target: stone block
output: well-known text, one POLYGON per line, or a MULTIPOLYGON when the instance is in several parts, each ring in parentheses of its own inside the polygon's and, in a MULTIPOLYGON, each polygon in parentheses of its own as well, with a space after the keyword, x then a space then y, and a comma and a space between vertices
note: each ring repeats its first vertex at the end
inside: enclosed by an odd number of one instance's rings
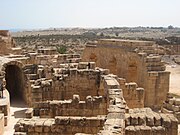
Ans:
POLYGON ((56 116, 55 119, 55 124, 63 125, 67 125, 70 124, 70 119, 71 118, 67 117, 56 116))
POLYGON ((166 133, 166 132, 165 128, 161 126, 156 126, 158 127, 155 126, 153 127, 152 128, 152 135, 165 135, 166 133))
POLYGON ((28 108, 25 113, 27 119, 28 118, 32 118, 33 116, 33 108, 28 108))
POLYGON ((140 126, 140 134, 147 135, 151 135, 151 128, 148 126, 140 126))
POLYGON ((176 104, 175 103, 175 98, 171 98, 173 99, 169 99, 169 103, 172 105, 176 104))
POLYGON ((146 117, 144 113, 140 113, 136 114, 138 115, 138 125, 146 125, 146 117))
POLYGON ((175 105, 179 106, 180 104, 180 98, 176 98, 174 102, 175 104, 175 105))
POLYGON ((27 133, 25 132, 14 132, 14 134, 12 135, 27 135, 27 133))
POLYGON ((162 125, 166 128, 170 128, 171 124, 170 118, 169 118, 167 114, 163 114, 161 113, 160 115, 162 119, 162 125))
POLYGON ((131 125, 135 125, 133 126, 138 125, 138 115, 136 114, 131 114, 130 118, 131 116, 131 125))
POLYGON ((178 112, 180 110, 179 106, 175 105, 172 105, 172 109, 174 112, 178 112))
POLYGON ((48 119, 44 122, 43 127, 43 132, 47 133, 51 132, 51 126, 54 122, 54 119, 48 119))
POLYGON ((154 119, 153 114, 149 113, 147 113, 146 116, 146 125, 152 127, 150 126, 154 126, 154 119))
POLYGON ((153 114, 154 118, 154 125, 157 126, 161 126, 161 118, 159 114, 154 112, 153 114))
POLYGON ((125 128, 125 134, 128 135, 136 135, 136 130, 134 126, 129 126, 125 128))

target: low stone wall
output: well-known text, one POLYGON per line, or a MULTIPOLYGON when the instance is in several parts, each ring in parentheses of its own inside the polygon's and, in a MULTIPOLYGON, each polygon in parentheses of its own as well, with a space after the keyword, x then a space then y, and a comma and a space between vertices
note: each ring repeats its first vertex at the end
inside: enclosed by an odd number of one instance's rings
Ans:
POLYGON ((171 98, 167 98, 167 99, 162 106, 161 110, 163 113, 174 114, 174 115, 178 120, 180 124, 180 98, 175 98, 169 97, 171 98))
MULTIPOLYGON (((76 54, 60 54, 58 55, 37 55, 34 59, 34 64, 43 65, 50 65, 54 67, 58 67, 60 65, 58 64, 67 63, 75 63, 80 62, 81 58, 80 60, 80 55, 76 54)), ((33 60, 33 57, 32 58, 33 60)))
POLYGON ((180 45, 161 45, 164 47, 169 49, 170 50, 170 54, 173 55, 180 55, 180 45))
POLYGON ((105 115, 107 114, 107 110, 106 101, 102 96, 96 97, 98 96, 94 97, 88 96, 85 101, 80 101, 79 95, 73 95, 73 100, 55 101, 48 101, 36 103, 34 109, 34 114, 35 116, 39 116, 42 118, 53 118, 56 116, 82 116, 87 117, 101 115, 105 115))
POLYGON ((68 117, 58 116, 53 119, 37 118, 27 119, 21 120, 16 124, 15 129, 16 132, 15 135, 20 135, 20 133, 26 133, 30 135, 57 135, 61 134, 66 135, 74 135, 75 133, 79 133, 81 132, 89 134, 95 134, 100 130, 101 130, 104 124, 105 118, 104 116, 90 117, 68 117))
POLYGON ((173 115, 160 113, 153 112, 150 108, 144 108, 140 109, 139 108, 135 109, 130 109, 128 114, 127 112, 125 116, 126 116, 125 122, 126 126, 125 131, 125 135, 133 135, 137 134, 144 135, 178 135, 178 121, 173 115))

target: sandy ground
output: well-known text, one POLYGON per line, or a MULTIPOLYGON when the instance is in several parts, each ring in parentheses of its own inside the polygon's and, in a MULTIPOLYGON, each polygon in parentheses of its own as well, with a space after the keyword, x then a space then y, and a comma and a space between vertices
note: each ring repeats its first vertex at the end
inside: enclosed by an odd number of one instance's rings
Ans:
POLYGON ((170 71, 171 72, 170 77, 170 87, 169 91, 172 93, 179 95, 180 95, 180 65, 176 65, 175 67, 169 66, 166 67, 167 71, 170 71))
POLYGON ((12 103, 10 109, 10 118, 8 122, 8 126, 5 127, 5 130, 4 135, 13 135, 14 131, 14 126, 20 118, 25 118, 25 111, 27 110, 27 106, 21 101, 16 101, 12 103))

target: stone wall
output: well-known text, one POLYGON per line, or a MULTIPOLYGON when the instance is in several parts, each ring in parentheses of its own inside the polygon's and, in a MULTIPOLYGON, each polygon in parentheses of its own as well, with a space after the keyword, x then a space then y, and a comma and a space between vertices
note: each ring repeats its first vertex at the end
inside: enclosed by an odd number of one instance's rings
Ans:
POLYGON ((107 114, 107 108, 105 99, 101 96, 97 97, 99 96, 94 97, 88 96, 85 101, 80 101, 79 95, 73 95, 73 100, 60 100, 54 101, 56 100, 51 101, 47 101, 41 102, 36 103, 34 109, 34 114, 35 116, 39 116, 42 118, 53 118, 56 116, 81 116, 88 117, 92 116, 103 115, 107 114))
POLYGON ((74 135, 75 133, 79 133, 81 132, 89 134, 95 134, 100 130, 101 130, 104 124, 105 119, 106 118, 102 116, 92 117, 72 117, 59 116, 55 117, 55 119, 36 118, 34 118, 25 120, 21 120, 16 124, 15 129, 15 135, 20 135, 20 133, 26 133, 30 135, 36 135, 34 134, 43 135, 57 135, 61 134, 66 135, 74 135))
POLYGON ((52 77, 51 79, 38 79, 38 74, 31 74, 28 76, 29 80, 33 80, 35 81, 30 81, 30 92, 27 92, 31 94, 31 103, 42 101, 51 100, 60 100, 71 99, 74 94, 75 94, 79 95, 82 100, 85 100, 87 96, 91 95, 94 96, 98 95, 98 90, 99 82, 98 84, 99 74, 100 73, 98 70, 92 69, 63 69, 62 68, 61 73, 55 74, 57 73, 51 73, 52 77))
MULTIPOLYGON (((39 118, 40 110, 37 117, 31 117, 33 112, 31 108, 27 113, 28 119, 22 119, 16 124, 15 129, 15 135, 24 134, 28 133, 32 135, 39 134, 39 135, 44 134, 73 134, 77 133, 90 134, 117 134, 124 135, 124 123, 126 108, 126 103, 123 97, 122 91, 118 82, 116 79, 116 76, 107 74, 106 70, 99 69, 101 72, 101 86, 104 92, 103 97, 97 97, 91 98, 89 95, 86 99, 86 103, 79 102, 79 96, 75 95, 72 101, 64 101, 66 107, 62 107, 58 110, 67 110, 71 109, 74 101, 76 106, 81 111, 75 112, 73 110, 75 116, 72 117, 64 116, 65 114, 60 113, 61 116, 58 116, 54 118, 39 118), (77 116, 79 112, 81 113, 86 112, 85 116, 88 115, 95 115, 90 117, 81 117, 77 116), (92 106, 99 108, 94 114, 88 113, 93 111, 92 106), (108 107, 101 109, 101 108, 104 101, 107 106, 108 107), (106 111, 102 113, 104 115, 99 115, 103 109, 106 111), (107 100, 101 100, 105 98, 107 100), (99 102, 100 100, 100 104, 98 104, 99 102)), ((50 101, 48 102, 44 102, 43 106, 49 105, 55 103, 55 101, 50 101)), ((48 113, 44 115, 44 112, 42 116, 46 116, 50 117, 48 113)), ((58 101, 58 104, 63 102, 62 101, 58 101)))
POLYGON ((164 47, 169 49, 170 50, 170 54, 173 55, 180 55, 180 45, 161 45, 164 47))
MULTIPOLYGON (((65 116, 65 113, 59 113, 59 109, 52 109, 53 110, 57 110, 58 114, 49 113, 51 109, 48 107, 55 104, 61 110, 67 110, 71 109, 73 102, 78 103, 79 109, 86 112, 92 110, 90 106, 86 108, 82 105, 80 105, 79 96, 75 94, 73 100, 63 101, 51 101, 43 102, 38 105, 34 112, 38 116, 34 117, 33 114, 33 110, 28 111, 27 119, 21 119, 15 126, 15 135, 26 134, 34 135, 37 134, 41 135, 42 134, 96 134, 100 135, 109 134, 113 135, 117 134, 122 135, 133 135, 138 134, 147 135, 145 134, 153 135, 177 135, 178 123, 177 119, 172 115, 157 113, 148 108, 136 109, 131 109, 129 110, 123 97, 123 92, 121 88, 126 88, 128 92, 128 90, 137 91, 137 85, 134 83, 125 84, 125 79, 119 78, 117 76, 110 74, 106 70, 98 69, 101 71, 100 82, 100 92, 105 100, 107 108, 106 114, 100 115, 95 114, 92 116, 80 117, 78 112, 74 112, 74 116, 65 116), (61 108, 61 105, 64 105, 65 102, 65 106, 61 108), (45 108, 48 110, 46 114, 45 108), (47 117, 45 118, 39 118, 41 117, 47 117), (59 106, 60 102, 62 104, 59 106), (42 108, 42 112, 40 111, 42 108), (59 115, 61 116, 54 116, 59 115), (48 118, 53 117, 55 118, 48 118)), ((94 100, 89 100, 94 104, 94 100)), ((68 110, 68 114, 66 115, 71 115, 68 110)), ((93 98, 87 98, 88 100, 93 98)))
POLYGON ((15 47, 15 45, 13 39, 12 39, 8 30, 0 30, 0 54, 7 55, 8 54, 12 51, 11 48, 14 47, 15 47))
POLYGON ((129 108, 143 108, 144 106, 144 95, 145 93, 143 88, 139 88, 137 84, 133 82, 129 83, 126 83, 125 80, 126 79, 120 78, 118 80, 120 84, 120 87, 123 91, 123 96, 126 101, 127 104, 129 108))
POLYGON ((165 71, 165 68, 164 63, 161 62, 161 57, 154 51, 153 42, 136 41, 116 40, 100 40, 94 45, 87 45, 83 53, 82 60, 85 61, 92 61, 96 62, 96 65, 100 67, 109 69, 111 73, 118 75, 120 77, 124 78, 129 82, 135 82, 137 83, 139 87, 143 87, 145 90, 145 98, 144 105, 147 106, 154 108, 160 108, 160 106, 166 98, 166 95, 169 90, 169 75, 170 73, 165 71))
POLYGON ((130 109, 128 114, 127 112, 125 116, 126 117, 125 122, 126 126, 125 131, 125 135, 133 135, 137 134, 144 135, 177 135, 178 133, 178 121, 173 115, 160 113, 153 112, 150 108, 145 108, 141 109, 137 108, 138 109, 130 109))
MULTIPOLYGON (((42 65, 49 65, 54 67, 58 67, 60 64, 67 63, 76 63, 80 61, 80 55, 76 54, 64 54, 48 55, 40 55, 36 54, 36 56, 35 56, 33 61, 31 61, 35 64, 42 65)), ((33 59, 32 55, 29 57, 33 59)))
POLYGON ((180 98, 167 97, 167 99, 163 104, 161 110, 163 113, 173 114, 178 120, 180 123, 180 98))

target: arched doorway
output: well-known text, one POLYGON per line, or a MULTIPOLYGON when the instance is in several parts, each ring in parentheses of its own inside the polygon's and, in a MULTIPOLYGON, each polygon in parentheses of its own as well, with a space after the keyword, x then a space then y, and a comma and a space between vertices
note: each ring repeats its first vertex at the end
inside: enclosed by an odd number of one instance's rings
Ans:
POLYGON ((10 93, 10 97, 11 103, 17 101, 24 101, 24 78, 22 70, 19 66, 15 65, 8 64, 7 66, 6 64, 5 71, 6 87, 6 88, 9 92, 10 93))

